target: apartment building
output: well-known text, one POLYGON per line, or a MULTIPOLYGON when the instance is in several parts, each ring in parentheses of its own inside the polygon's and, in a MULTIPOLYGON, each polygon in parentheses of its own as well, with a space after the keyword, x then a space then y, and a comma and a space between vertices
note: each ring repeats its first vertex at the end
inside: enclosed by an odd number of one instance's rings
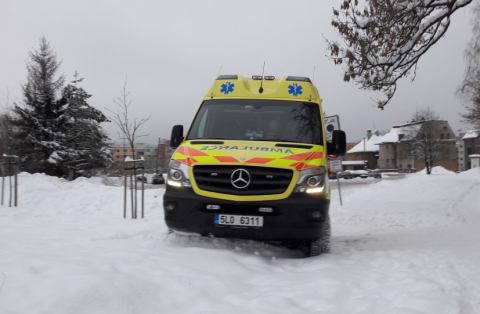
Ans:
POLYGON ((175 150, 170 145, 170 140, 160 140, 159 143, 158 147, 159 155, 159 171, 164 172, 166 172, 168 166, 171 158, 175 150))
POLYGON ((131 158, 136 159, 138 155, 138 152, 136 148, 132 148, 128 146, 120 146, 116 145, 118 146, 113 146, 110 148, 113 158, 114 163, 116 164, 123 163, 126 157, 130 157, 131 158))
POLYGON ((419 171, 425 168, 425 162, 418 156, 411 154, 411 143, 426 135, 427 129, 429 134, 433 134, 433 138, 439 145, 439 155, 434 162, 434 166, 441 166, 452 171, 457 171, 457 155, 455 135, 447 121, 441 120, 431 120, 429 121, 421 121, 398 125, 392 127, 389 133, 385 134, 378 142, 379 146, 379 168, 383 170, 392 169, 400 171, 419 171))
POLYGON ((138 151, 137 156, 138 159, 142 158, 144 159, 144 163, 145 171, 148 172, 156 172, 156 170, 158 166, 158 158, 159 160, 158 151, 158 146, 145 144, 146 143, 138 143, 135 145, 137 150, 138 151))

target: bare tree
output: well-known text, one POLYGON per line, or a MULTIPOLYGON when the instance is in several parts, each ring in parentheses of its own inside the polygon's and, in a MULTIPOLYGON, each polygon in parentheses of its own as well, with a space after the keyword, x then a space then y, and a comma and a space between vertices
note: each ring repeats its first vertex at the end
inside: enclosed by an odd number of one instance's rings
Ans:
POLYGON ((439 115, 431 108, 428 107, 417 112, 413 115, 412 123, 406 127, 407 131, 405 135, 407 141, 408 153, 410 156, 415 158, 424 162, 427 174, 431 174, 432 168, 435 162, 443 158, 445 151, 445 139, 442 139, 440 135, 441 132, 438 128, 438 124, 434 123, 440 119, 439 115))
MULTIPOLYGON (((130 91, 127 92, 127 80, 126 78, 123 88, 122 94, 114 101, 118 106, 119 108, 116 112, 108 109, 112 114, 114 116, 108 119, 112 121, 117 124, 123 137, 128 143, 132 151, 132 154, 135 155, 135 140, 139 138, 139 137, 148 136, 148 134, 142 135, 137 134, 139 128, 146 122, 150 119, 150 115, 148 118, 142 118, 140 119, 136 118, 132 121, 129 116, 129 110, 132 102, 133 101, 129 100, 130 91)), ((135 160, 138 156, 132 156, 135 160)))
POLYGON ((345 63, 344 76, 344 81, 353 81, 363 89, 383 92, 387 98, 383 100, 377 100, 377 105, 382 110, 395 94, 397 82, 400 78, 411 75, 414 81, 418 61, 446 32, 450 25, 450 17, 458 9, 470 4, 473 0, 365 0, 365 8, 359 9, 359 0, 343 0, 340 9, 333 9, 333 15, 332 24, 344 41, 344 46, 327 38, 328 48, 335 64, 345 63))
POLYGON ((472 38, 465 51, 464 55, 467 65, 464 79, 459 89, 459 93, 472 105, 466 107, 467 112, 460 115, 463 117, 464 121, 479 129, 480 129, 480 2, 476 2, 472 9, 473 9, 473 13, 471 21, 472 25, 472 38))

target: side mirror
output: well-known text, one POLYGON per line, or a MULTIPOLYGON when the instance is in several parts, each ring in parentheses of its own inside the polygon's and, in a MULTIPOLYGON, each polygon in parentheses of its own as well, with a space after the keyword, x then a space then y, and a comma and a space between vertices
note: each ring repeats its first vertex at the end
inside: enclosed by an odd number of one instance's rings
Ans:
POLYGON ((172 128, 171 139, 170 144, 172 148, 177 148, 182 143, 184 138, 183 135, 183 125, 176 125, 172 128))
POLYGON ((329 155, 333 155, 344 156, 346 152, 346 134, 344 131, 338 130, 334 130, 332 133, 332 141, 327 143, 327 152, 329 155))

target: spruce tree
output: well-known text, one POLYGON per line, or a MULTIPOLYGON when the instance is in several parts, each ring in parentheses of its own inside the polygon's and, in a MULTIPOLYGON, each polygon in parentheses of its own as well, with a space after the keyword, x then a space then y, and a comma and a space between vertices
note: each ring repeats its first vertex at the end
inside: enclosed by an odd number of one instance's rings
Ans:
POLYGON ((66 141, 63 145, 66 149, 58 153, 62 167, 69 179, 73 179, 79 176, 90 176, 96 170, 100 168, 106 168, 110 166, 112 161, 107 142, 109 138, 101 127, 100 123, 109 121, 102 112, 90 106, 87 101, 91 96, 82 89, 76 86, 76 83, 84 79, 77 79, 77 74, 75 74, 75 85, 67 85, 62 92, 61 104, 64 109, 62 116, 64 122, 61 127, 61 131, 64 135, 66 141))
POLYGON ((57 154, 64 136, 56 131, 59 118, 61 118, 61 107, 58 98, 65 79, 63 75, 55 76, 61 64, 57 59, 47 40, 44 36, 40 41, 39 49, 29 52, 30 59, 27 63, 27 82, 22 85, 23 95, 23 102, 22 106, 15 103, 12 110, 16 115, 15 123, 19 130, 13 145, 15 153, 20 156, 20 165, 22 169, 31 172, 43 172, 50 175, 62 176, 63 174, 57 163, 57 154))
POLYGON ((40 49, 29 53, 30 60, 27 64, 27 81, 23 86, 24 102, 22 106, 15 104, 13 111, 15 115, 14 122, 18 130, 14 144, 14 151, 20 158, 20 164, 23 170, 33 173, 40 172, 55 176, 73 179, 79 176, 90 176, 96 169, 111 166, 111 157, 106 143, 108 137, 99 124, 108 121, 102 112, 90 106, 86 101, 91 95, 75 85, 82 80, 77 78, 74 85, 63 86, 65 80, 64 76, 55 77, 60 65, 47 40, 43 37, 40 41, 40 49))

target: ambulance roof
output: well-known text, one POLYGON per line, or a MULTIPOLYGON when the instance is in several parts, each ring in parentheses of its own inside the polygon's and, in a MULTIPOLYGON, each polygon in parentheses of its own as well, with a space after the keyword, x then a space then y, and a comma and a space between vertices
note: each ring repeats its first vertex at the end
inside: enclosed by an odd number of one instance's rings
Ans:
POLYGON ((321 102, 317 90, 308 77, 288 76, 278 79, 271 76, 266 76, 262 78, 261 76, 254 76, 251 78, 247 78, 240 75, 221 75, 216 80, 211 88, 205 97, 205 100, 210 99, 224 99, 233 98, 256 99, 275 99, 305 101, 312 101, 321 102))

